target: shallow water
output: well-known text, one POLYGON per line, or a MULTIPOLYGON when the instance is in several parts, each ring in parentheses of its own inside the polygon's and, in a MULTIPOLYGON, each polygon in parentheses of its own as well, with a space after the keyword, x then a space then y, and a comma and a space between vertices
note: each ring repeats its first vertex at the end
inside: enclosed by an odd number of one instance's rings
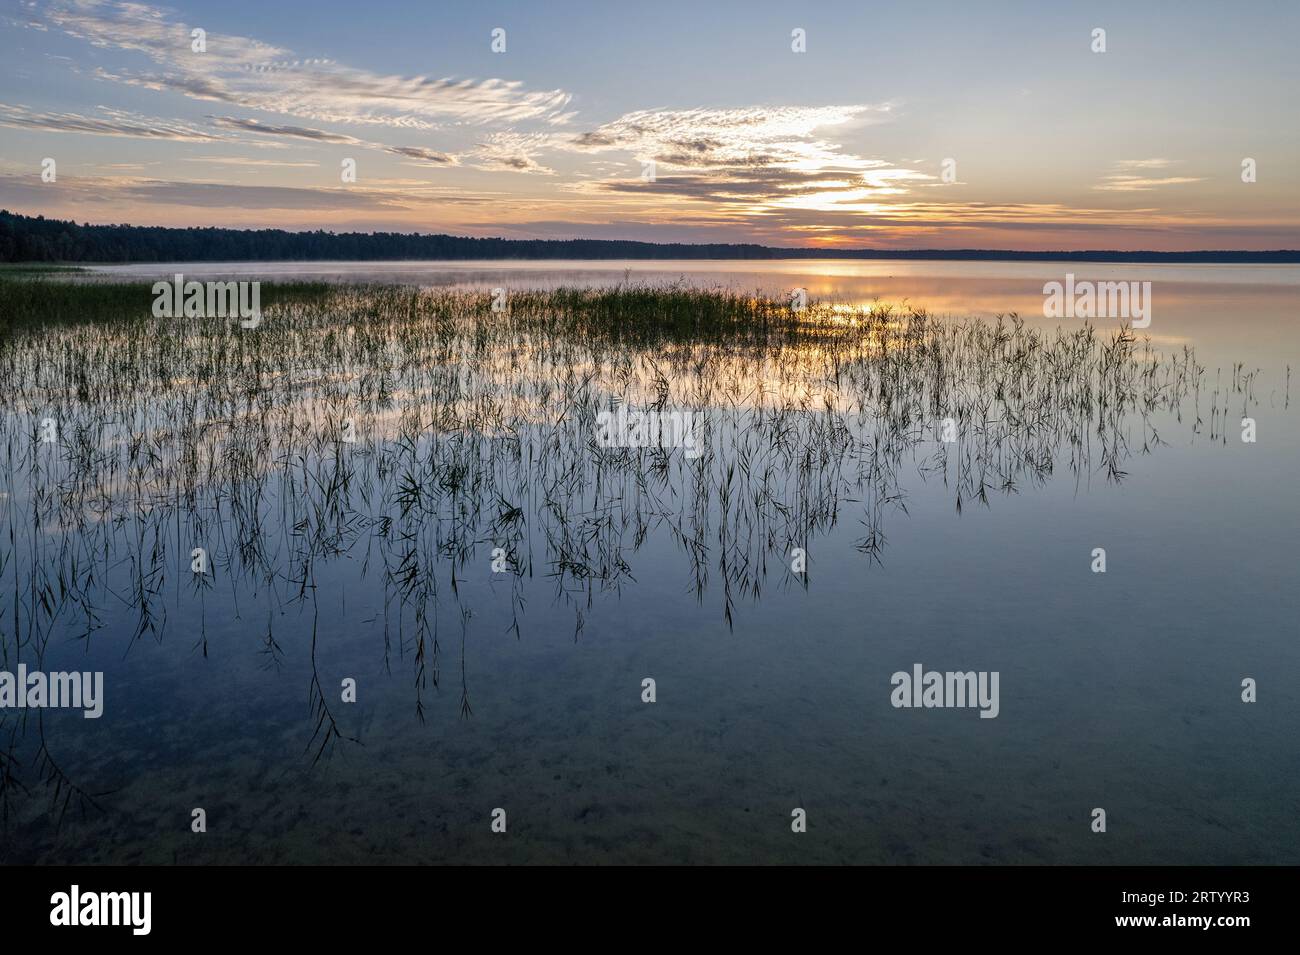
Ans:
MULTIPOLYGON (((254 456, 243 510, 203 479, 231 453, 260 449, 256 432, 191 436, 213 459, 186 463, 181 440, 157 439, 166 474, 156 486, 120 468, 91 491, 58 456, 7 473, 2 531, 18 540, 0 577, 8 669, 44 642, 43 668, 105 671, 104 717, 47 710, 39 735, 30 716, 15 744, 31 793, 14 793, 1 855, 13 862, 473 862, 1300 863, 1295 541, 1300 433, 1288 388, 1297 353, 1300 270, 1293 267, 838 262, 323 264, 116 267, 115 276, 331 277, 480 289, 677 282, 850 302, 905 301, 944 316, 1019 314, 1048 337, 1081 325, 1042 319, 1042 283, 1065 277, 1153 281, 1151 341, 1166 374, 1188 345, 1204 373, 1086 434, 1086 453, 1073 451, 1068 426, 1008 424, 995 403, 982 432, 1003 439, 986 455, 968 441, 943 457, 928 420, 896 418, 907 384, 882 392, 871 347, 847 356, 835 383, 825 351, 810 343, 773 357, 737 350, 692 373, 699 352, 636 353, 628 369, 583 343, 462 337, 449 352, 417 355, 364 420, 343 508, 314 511, 339 461, 333 444, 296 443, 317 453, 302 463, 254 456), (680 449, 607 463, 565 393, 652 403, 660 370, 672 405, 706 412, 706 468, 698 473, 680 449), (1000 673, 1000 711, 893 708, 890 677, 915 665, 1000 673), (78 568, 103 561, 88 639, 85 606, 46 613, 28 584, 41 567, 70 567, 66 542, 89 541, 78 568), (402 413, 439 394, 456 423, 418 422, 417 482, 442 491, 400 510, 402 413), (40 735, 61 772, 98 804, 53 815, 33 741, 40 735), (109 511, 73 534, 27 522, 43 491, 65 493, 62 512, 109 511), (259 512, 268 575, 242 570, 238 542, 259 512), (189 547, 202 539, 218 557, 210 585, 194 586, 189 547), (316 762, 318 699, 326 700, 341 735, 316 762), (986 463, 986 501, 963 483, 962 460, 986 463), (173 482, 199 488, 194 502, 169 503, 157 492, 173 482), (154 625, 142 634, 132 581, 146 588, 154 625), (492 573, 492 546, 509 549, 520 573, 492 573), (788 568, 794 543, 808 550, 807 574, 788 568), (1107 833, 1089 831, 1093 807, 1107 809, 1107 833), (1245 677, 1259 681, 1259 703, 1240 701, 1245 677), (494 808, 507 809, 508 834, 490 832, 494 808), (793 808, 807 809, 808 832, 790 832, 793 808), (208 832, 190 832, 192 808, 206 809, 208 832), (1240 440, 1242 415, 1255 418, 1258 441, 1240 440), (356 678, 357 703, 341 703, 338 686, 356 678), (1107 549, 1107 573, 1090 572, 1095 547, 1107 549), (657 702, 641 702, 643 678, 656 680, 657 702), (512 524, 492 491, 521 511, 512 524), (466 483, 447 491, 451 463, 466 483)), ((356 346, 344 365, 271 390, 303 395, 271 412, 276 427, 322 428, 338 417, 378 354, 356 346)), ((187 419, 184 386, 153 404, 113 403, 124 434, 187 419)), ((4 436, 12 448, 40 408, 9 403, 4 436)), ((29 354, 86 343, 55 330, 29 354)), ((69 397, 64 416, 92 415, 93 404, 69 397)), ((232 399, 244 421, 269 413, 232 399)), ((956 382, 973 402, 982 386, 956 382)))

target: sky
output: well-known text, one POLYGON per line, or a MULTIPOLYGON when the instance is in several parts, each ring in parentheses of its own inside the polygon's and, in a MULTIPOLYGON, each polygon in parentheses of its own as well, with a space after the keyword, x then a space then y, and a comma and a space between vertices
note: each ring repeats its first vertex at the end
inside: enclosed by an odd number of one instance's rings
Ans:
POLYGON ((1179 250, 1300 248, 1299 3, 854 2, 446 3, 421 0, 312 3, 228 0, 163 4, 106 0, 0 0, 0 208, 94 223, 421 232, 520 238, 601 238, 818 247, 1179 250), (1244 161, 1253 160, 1254 182, 1243 182, 1244 161))

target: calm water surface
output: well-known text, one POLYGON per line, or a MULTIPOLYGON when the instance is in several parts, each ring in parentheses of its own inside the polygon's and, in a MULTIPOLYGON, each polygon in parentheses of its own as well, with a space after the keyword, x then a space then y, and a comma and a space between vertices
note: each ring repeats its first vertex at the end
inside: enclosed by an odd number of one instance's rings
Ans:
MULTIPOLYGON (((1149 346, 1163 367, 1202 370, 1129 412, 1114 430, 986 419, 1004 443, 943 458, 925 420, 903 428, 881 411, 886 385, 852 398, 846 383, 874 360, 858 354, 832 387, 824 355, 730 356, 696 379, 682 355, 639 355, 624 376, 588 355, 535 340, 427 357, 366 427, 346 513, 311 513, 326 466, 269 460, 256 500, 164 502, 123 467, 97 493, 117 500, 98 529, 33 528, 24 517, 44 493, 95 499, 56 458, 7 476, 2 614, 9 669, 44 641, 43 668, 105 671, 104 717, 50 711, 11 742, 31 792, 12 791, 0 858, 12 862, 423 862, 1300 863, 1300 654, 1296 550, 1300 432, 1289 383, 1300 353, 1300 270, 1296 267, 804 261, 793 262, 273 263, 110 267, 113 278, 315 278, 485 290, 675 283, 782 294, 799 285, 824 302, 909 304, 943 317, 1023 316, 1029 333, 1081 326, 1042 319, 1042 283, 1065 278, 1153 282, 1149 346), (644 406, 660 362, 673 399, 707 398, 713 453, 703 476, 678 452, 603 472, 563 403, 565 364, 644 406), (497 409, 476 418, 472 450, 452 430, 419 432, 477 478, 426 501, 381 466, 400 438, 402 410, 451 382, 497 409), (889 676, 912 667, 1000 672, 1000 716, 981 720, 974 709, 894 709, 889 676), (93 605, 39 611, 39 567, 72 567, 81 540, 80 566, 104 564, 93 605), (242 571, 233 528, 259 512, 275 567, 262 576, 242 571), (52 815, 43 756, 96 805, 52 815), (189 547, 202 538, 218 557, 211 587, 193 587, 189 547), (752 424, 763 408, 800 406, 788 441, 752 424), (322 697, 340 733, 316 762, 322 697), (305 566, 300 535, 325 528, 334 539, 305 566), (492 574, 492 547, 507 548, 526 572, 492 574), (807 548, 808 574, 788 572, 793 544, 807 548), (960 458, 987 466, 971 495, 960 458), (790 832, 792 808, 808 810, 807 834, 790 832), (1092 808, 1107 809, 1108 832, 1089 831, 1092 808), (357 680, 357 703, 338 702, 343 678, 357 680), (508 811, 507 835, 488 829, 495 807, 508 811), (206 809, 208 832, 190 832, 192 808, 206 809), (1240 701, 1245 677, 1258 680, 1258 703, 1240 701), (1107 549, 1107 573, 1089 571, 1096 547, 1107 549), (1241 441, 1241 417, 1256 420, 1257 441, 1241 441), (645 677, 656 680, 657 703, 641 702, 645 677), (141 627, 140 581, 153 618, 141 627)), ((159 428, 181 406, 131 407, 115 406, 128 432, 159 428)), ((306 416, 330 416, 330 375, 352 381, 352 367, 318 369, 306 416)), ((7 440, 48 408, 7 404, 7 440)), ((972 396, 997 383, 953 382, 972 396)), ((1122 323, 1097 321, 1103 340, 1122 323)))

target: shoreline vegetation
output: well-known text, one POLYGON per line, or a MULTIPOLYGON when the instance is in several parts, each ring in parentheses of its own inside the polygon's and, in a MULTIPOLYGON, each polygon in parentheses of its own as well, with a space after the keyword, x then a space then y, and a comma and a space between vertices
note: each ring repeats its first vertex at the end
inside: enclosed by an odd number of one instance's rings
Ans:
MULTIPOLYGON (((866 328, 905 317, 922 322, 928 318, 926 311, 882 303, 852 306, 814 300, 798 311, 782 298, 732 289, 702 289, 679 283, 624 283, 597 288, 563 287, 541 290, 511 290, 505 310, 497 312, 492 292, 382 283, 275 280, 259 282, 262 312, 269 317, 290 316, 294 327, 329 325, 332 316, 347 326, 366 319, 368 302, 378 313, 404 315, 412 321, 435 324, 443 331, 464 322, 514 328, 517 332, 597 339, 620 346, 643 347, 665 342, 706 344, 760 342, 776 347, 853 341, 866 328)), ((0 266, 0 337, 25 332, 38 336, 47 327, 107 324, 119 332, 134 327, 145 335, 157 330, 155 281, 84 280, 84 270, 58 268, 22 269, 0 266), (78 281, 60 281, 63 274, 83 272, 78 281)), ((233 316, 208 315, 165 319, 190 333, 205 327, 204 336, 240 332, 233 316)))
MULTIPOLYGON (((82 273, 86 270, 58 267, 22 268, 0 265, 0 335, 26 328, 70 324, 123 324, 150 318, 154 299, 154 281, 125 282, 105 281, 59 281, 60 276, 82 273)), ((303 305, 323 304, 340 286, 322 282, 268 282, 260 284, 262 300, 266 305, 295 303, 303 305)))
POLYGON ((808 248, 774 247, 751 243, 665 243, 595 239, 516 239, 391 232, 343 233, 322 230, 295 232, 276 229, 247 230, 210 227, 171 228, 120 224, 78 224, 74 221, 21 215, 0 209, 0 263, 83 263, 106 264, 184 262, 280 261, 611 260, 634 259, 749 260, 812 259, 1000 261, 1084 261, 1088 262, 1280 264, 1300 263, 1300 249, 1252 251, 1228 250, 1162 251, 1140 250, 1060 250, 808 248))

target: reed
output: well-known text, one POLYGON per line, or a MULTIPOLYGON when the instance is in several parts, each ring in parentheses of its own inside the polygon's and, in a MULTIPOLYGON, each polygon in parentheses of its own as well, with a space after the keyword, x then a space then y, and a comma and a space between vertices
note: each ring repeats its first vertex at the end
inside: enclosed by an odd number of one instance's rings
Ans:
MULTIPOLYGON (((0 278, 0 541, 0 661, 39 661, 67 642, 166 640, 180 608, 204 621, 195 648, 208 652, 207 612, 216 579, 250 621, 247 649, 278 669, 287 659, 308 665, 306 753, 315 761, 349 737, 331 708, 317 668, 321 573, 374 580, 386 596, 372 635, 387 667, 408 666, 417 719, 441 685, 447 632, 458 642, 460 714, 473 714, 465 647, 474 637, 481 590, 463 582, 487 577, 494 549, 509 568, 488 599, 509 602, 510 636, 527 639, 527 598, 543 586, 572 614, 578 640, 590 607, 635 584, 637 553, 653 535, 671 540, 681 556, 683 589, 733 623, 767 586, 811 586, 790 573, 788 555, 844 521, 857 521, 865 568, 886 558, 888 522, 907 510, 910 481, 941 481, 958 512, 1054 479, 1123 481, 1134 456, 1153 452, 1166 440, 1158 428, 1219 429, 1230 411, 1252 401, 1253 373, 1239 368, 1210 382, 1190 347, 1167 353, 1123 330, 1035 329, 1012 314, 990 321, 939 319, 918 310, 815 303, 800 312, 764 296, 678 286, 518 292, 496 313, 488 292, 310 284, 264 285, 262 324, 251 330, 224 319, 156 319, 149 285, 0 278), (598 413, 618 407, 689 410, 702 422, 699 457, 669 446, 607 447, 596 441, 598 413), (209 550, 210 576, 190 571, 193 547, 209 550), (941 441, 944 419, 955 422, 957 440, 941 441), (57 424, 57 439, 42 440, 46 421, 57 424)), ((0 806, 22 788, 24 734, 9 713, 0 714, 0 806)), ((64 800, 74 790, 61 771, 45 780, 64 800)), ((40 766, 59 766, 43 737, 40 766)))

